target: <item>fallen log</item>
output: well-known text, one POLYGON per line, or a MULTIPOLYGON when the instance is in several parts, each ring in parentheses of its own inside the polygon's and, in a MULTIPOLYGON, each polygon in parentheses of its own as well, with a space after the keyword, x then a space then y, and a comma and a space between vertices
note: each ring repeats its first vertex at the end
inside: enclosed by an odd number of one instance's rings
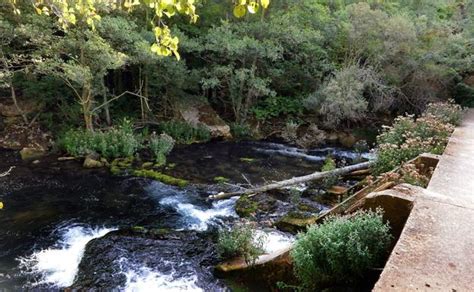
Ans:
POLYGON ((218 200, 227 199, 235 196, 248 195, 253 195, 275 189, 277 189, 294 185, 301 183, 312 181, 325 178, 331 176, 338 176, 358 170, 363 169, 370 167, 373 162, 365 162, 340 168, 329 171, 323 172, 317 172, 307 175, 273 183, 259 187, 235 192, 225 193, 221 193, 214 195, 209 196, 209 199, 214 200, 218 200))

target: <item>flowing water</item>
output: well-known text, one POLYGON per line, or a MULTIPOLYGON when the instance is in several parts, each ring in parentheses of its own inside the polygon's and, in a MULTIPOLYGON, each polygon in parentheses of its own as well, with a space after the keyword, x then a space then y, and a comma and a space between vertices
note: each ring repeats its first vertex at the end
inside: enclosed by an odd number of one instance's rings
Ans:
MULTIPOLYGON (((227 226, 238 218, 234 210, 236 198, 212 203, 204 199, 215 190, 211 187, 190 187, 183 189, 144 179, 110 176, 105 170, 83 170, 77 162, 59 162, 54 159, 45 159, 40 164, 22 163, 13 152, 2 151, 0 155, 0 171, 11 165, 17 165, 10 177, 0 178, 0 201, 4 201, 5 207, 0 213, 0 289, 15 290, 28 288, 55 289, 70 287, 116 289, 130 291, 218 291, 226 290, 225 284, 213 275, 212 267, 218 261, 215 251, 216 230, 227 226), (165 230, 165 235, 158 235, 151 239, 124 234, 119 231, 136 226, 145 227, 150 230, 165 230)), ((305 151, 280 144, 260 142, 219 143, 193 145, 174 150, 169 160, 175 167, 168 169, 169 174, 189 179, 192 183, 211 184, 216 176, 224 176, 234 183, 248 183, 257 184, 273 180, 278 180, 317 171, 326 155, 333 155, 338 161, 355 159, 356 153, 344 149, 328 148, 305 151)), ((264 249, 268 252, 276 251, 291 244, 294 237, 272 229, 261 229, 260 233, 266 234, 264 249)))

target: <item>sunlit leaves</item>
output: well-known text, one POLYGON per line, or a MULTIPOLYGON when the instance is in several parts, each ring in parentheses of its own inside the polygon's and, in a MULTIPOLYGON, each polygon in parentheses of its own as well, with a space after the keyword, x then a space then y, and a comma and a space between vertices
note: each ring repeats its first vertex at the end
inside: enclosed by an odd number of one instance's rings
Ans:
POLYGON ((240 18, 246 15, 247 11, 251 14, 257 14, 261 6, 263 9, 267 9, 270 3, 270 0, 238 0, 233 2, 235 2, 234 10, 233 8, 233 13, 235 17, 240 18))
MULTIPOLYGON (((60 25, 64 30, 68 30, 71 26, 83 24, 93 30, 95 29, 95 25, 101 18, 100 16, 101 12, 109 12, 112 10, 123 10, 130 13, 137 8, 142 8, 151 10, 155 16, 152 22, 154 29, 156 43, 151 46, 151 51, 159 55, 168 56, 174 54, 179 60, 179 55, 177 49, 179 40, 175 37, 172 37, 170 31, 166 25, 163 18, 170 18, 178 14, 187 15, 193 24, 199 19, 196 11, 195 0, 125 0, 121 1, 103 0, 79 0, 75 1, 65 0, 31 0, 36 13, 46 15, 54 15, 60 25)), ((265 9, 269 6, 270 0, 235 0, 233 14, 240 19, 248 13, 253 14, 258 13, 260 6, 265 9)), ((18 0, 5 0, 11 4, 16 14, 21 13, 15 5, 18 0)))
POLYGON ((234 7, 233 13, 235 17, 240 18, 244 16, 245 16, 246 12, 246 7, 243 5, 238 5, 234 7))

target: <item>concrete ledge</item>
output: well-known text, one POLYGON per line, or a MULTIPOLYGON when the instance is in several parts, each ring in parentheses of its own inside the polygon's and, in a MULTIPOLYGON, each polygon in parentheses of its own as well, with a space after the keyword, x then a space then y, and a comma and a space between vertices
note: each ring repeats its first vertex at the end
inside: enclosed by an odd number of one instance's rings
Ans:
POLYGON ((455 130, 445 151, 440 160, 427 189, 423 191, 416 197, 410 214, 400 237, 378 281, 374 287, 374 291, 474 291, 474 233, 472 229, 474 225, 474 109, 467 113, 463 125, 455 130))

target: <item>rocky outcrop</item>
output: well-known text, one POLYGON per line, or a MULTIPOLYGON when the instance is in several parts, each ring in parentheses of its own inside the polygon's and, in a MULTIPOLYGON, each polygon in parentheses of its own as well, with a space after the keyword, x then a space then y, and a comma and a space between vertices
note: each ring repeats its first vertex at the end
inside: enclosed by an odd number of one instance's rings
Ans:
POLYGON ((208 103, 204 101, 189 104, 181 105, 179 111, 181 118, 188 123, 194 126, 202 126, 206 128, 210 131, 212 137, 215 138, 219 137, 227 139, 232 138, 229 125, 225 123, 208 103))
POLYGON ((177 232, 164 229, 147 229, 139 226, 128 229, 110 232, 103 237, 92 240, 87 245, 74 283, 71 288, 82 290, 95 289, 104 290, 112 290, 125 285, 127 278, 127 272, 139 273, 141 269, 148 269, 164 275, 171 275, 175 278, 186 277, 196 275, 197 279, 196 284, 206 291, 218 291, 224 288, 219 281, 214 279, 212 268, 217 262, 216 248, 211 238, 207 235, 192 231, 177 232), (179 263, 186 263, 180 266, 179 263))

